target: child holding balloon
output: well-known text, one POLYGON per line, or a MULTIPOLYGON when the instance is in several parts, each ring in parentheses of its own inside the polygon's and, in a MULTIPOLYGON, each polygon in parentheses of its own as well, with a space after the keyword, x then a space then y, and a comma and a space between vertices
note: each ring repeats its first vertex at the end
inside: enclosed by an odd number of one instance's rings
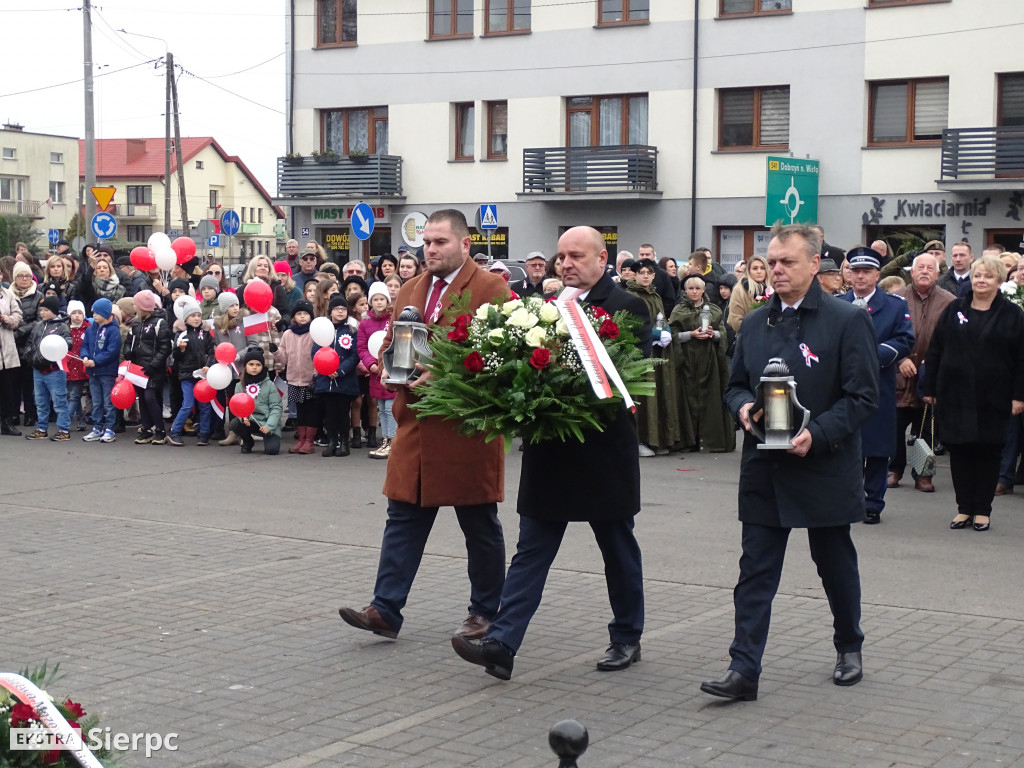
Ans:
POLYGON ((310 324, 313 318, 313 307, 308 301, 300 300, 294 306, 291 325, 282 335, 279 347, 274 356, 276 370, 282 371, 287 367, 288 402, 296 404, 296 441, 288 453, 311 454, 314 450, 313 442, 318 428, 317 410, 312 382, 314 371, 311 351, 313 340, 309 334, 310 324))
POLYGON ((357 335, 347 323, 347 302, 341 294, 335 294, 330 299, 327 318, 318 318, 313 322, 318 325, 311 330, 314 342, 311 351, 314 367, 317 374, 313 379, 317 398, 322 407, 328 444, 322 452, 323 457, 337 456, 342 457, 350 455, 349 430, 349 411, 352 401, 360 393, 356 370, 359 361, 357 335), (321 346, 318 342, 328 342, 321 346))
MULTIPOLYGON (((183 305, 181 314, 185 324, 185 330, 177 335, 173 354, 176 361, 182 397, 182 403, 173 422, 167 441, 171 446, 182 446, 185 423, 196 404, 194 389, 197 382, 197 372, 205 376, 209 368, 214 348, 214 335, 203 327, 202 310, 196 301, 189 299, 183 305)), ((199 433, 196 446, 209 446, 212 423, 212 410, 209 402, 199 402, 199 433)))
POLYGON ((51 406, 57 417, 57 432, 50 440, 65 441, 70 439, 70 419, 67 398, 66 373, 56 364, 65 357, 72 341, 68 326, 60 316, 60 300, 55 296, 47 296, 38 305, 38 322, 32 331, 29 344, 32 356, 34 395, 37 419, 36 431, 24 437, 31 440, 47 438, 51 406))
POLYGON ((268 379, 262 351, 257 346, 246 351, 244 370, 229 404, 233 415, 229 425, 231 430, 240 437, 242 442, 241 453, 250 454, 254 445, 252 430, 259 431, 263 435, 264 452, 267 456, 280 453, 282 400, 275 384, 268 379))
POLYGON ((387 390, 380 381, 378 351, 371 351, 370 343, 375 334, 379 334, 376 338, 382 341, 389 327, 391 317, 390 304, 391 300, 390 293, 383 282, 376 282, 370 287, 369 296, 370 308, 366 318, 360 323, 358 335, 359 339, 359 353, 362 364, 368 372, 368 392, 370 406, 368 416, 368 447, 376 443, 374 422, 379 421, 381 431, 380 442, 377 448, 369 452, 368 457, 375 459, 388 459, 390 452, 390 442, 395 433, 395 424, 391 410, 395 393, 387 390))

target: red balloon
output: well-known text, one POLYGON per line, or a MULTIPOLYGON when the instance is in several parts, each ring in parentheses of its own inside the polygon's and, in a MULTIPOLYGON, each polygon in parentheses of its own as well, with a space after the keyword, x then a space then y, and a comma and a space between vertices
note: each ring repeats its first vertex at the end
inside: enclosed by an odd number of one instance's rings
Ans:
POLYGON ((239 418, 244 419, 252 415, 255 409, 255 401, 247 393, 241 392, 232 396, 229 402, 229 406, 232 413, 239 418))
POLYGON ((246 285, 243 291, 243 296, 246 306, 255 312, 260 313, 266 313, 272 305, 273 297, 273 292, 270 286, 260 278, 253 278, 246 285))
POLYGON ((193 391, 194 398, 201 403, 209 403, 216 397, 216 390, 204 379, 196 382, 193 391))
POLYGON ((228 366, 235 362, 237 355, 237 351, 234 345, 229 342, 223 342, 215 347, 215 357, 218 362, 224 365, 228 366))
POLYGON ((123 380, 116 383, 111 390, 111 402, 116 408, 123 409, 131 408, 135 401, 136 395, 134 386, 128 380, 123 380))
POLYGON ((340 362, 340 357, 331 347, 323 347, 314 354, 313 362, 316 372, 322 375, 328 375, 337 372, 340 362))
POLYGON ((177 264, 181 265, 191 259, 196 254, 196 243, 190 237, 180 237, 171 242, 171 248, 175 251, 177 264))
POLYGON ((136 269, 146 272, 157 268, 155 256, 151 250, 146 246, 138 246, 131 251, 130 258, 132 264, 136 269))

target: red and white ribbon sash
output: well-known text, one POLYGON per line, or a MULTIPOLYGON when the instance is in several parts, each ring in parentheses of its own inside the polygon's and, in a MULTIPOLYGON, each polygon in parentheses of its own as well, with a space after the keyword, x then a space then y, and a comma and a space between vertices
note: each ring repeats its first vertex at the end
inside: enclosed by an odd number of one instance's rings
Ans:
POLYGON ((579 303, 574 300, 580 293, 575 289, 566 289, 555 304, 567 326, 572 340, 594 391, 599 399, 606 399, 613 396, 611 383, 615 384, 626 405, 631 411, 635 411, 635 405, 626 388, 607 351, 579 303))

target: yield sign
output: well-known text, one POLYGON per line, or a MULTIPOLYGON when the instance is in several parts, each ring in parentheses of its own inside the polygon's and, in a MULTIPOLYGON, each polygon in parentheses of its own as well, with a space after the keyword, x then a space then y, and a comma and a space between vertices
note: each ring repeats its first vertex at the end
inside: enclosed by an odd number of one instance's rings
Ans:
POLYGON ((115 193, 116 189, 115 187, 91 187, 92 193, 101 211, 105 211, 110 203, 115 193))

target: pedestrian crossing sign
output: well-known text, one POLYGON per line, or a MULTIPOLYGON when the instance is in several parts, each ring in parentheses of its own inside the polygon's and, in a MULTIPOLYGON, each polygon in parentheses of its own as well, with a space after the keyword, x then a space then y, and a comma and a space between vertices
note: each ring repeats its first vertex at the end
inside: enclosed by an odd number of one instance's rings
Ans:
POLYGON ((480 230, 496 230, 498 227, 498 223, 496 205, 492 204, 480 205, 480 230))

